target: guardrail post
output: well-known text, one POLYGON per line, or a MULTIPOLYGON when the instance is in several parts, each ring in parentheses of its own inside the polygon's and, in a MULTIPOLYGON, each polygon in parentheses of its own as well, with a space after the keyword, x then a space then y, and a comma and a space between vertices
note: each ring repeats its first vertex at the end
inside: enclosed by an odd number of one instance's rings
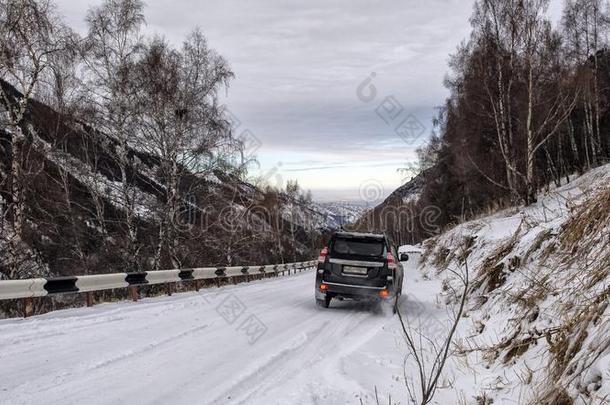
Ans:
POLYGON ((198 292, 200 288, 199 280, 194 280, 195 288, 196 292, 198 292))
POLYGON ((138 286, 130 286, 129 288, 129 292, 131 299, 135 302, 137 302, 139 298, 138 286))
POLYGON ((167 294, 168 296, 172 296, 172 283, 166 283, 166 288, 167 294))
POLYGON ((23 311, 23 317, 26 318, 30 316, 32 316, 34 311, 33 298, 29 297, 22 299, 23 311))
POLYGON ((220 285, 220 277, 217 276, 215 280, 216 280, 216 285, 219 289, 220 285))
POLYGON ((86 306, 88 307, 92 307, 93 305, 93 299, 92 292, 86 292, 85 294, 86 302, 86 306))

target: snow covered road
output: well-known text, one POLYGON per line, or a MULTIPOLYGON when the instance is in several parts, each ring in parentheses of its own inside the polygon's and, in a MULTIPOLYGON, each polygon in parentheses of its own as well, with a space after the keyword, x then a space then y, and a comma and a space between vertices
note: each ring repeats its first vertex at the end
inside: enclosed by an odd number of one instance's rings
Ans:
MULTIPOLYGON (((234 404, 323 404, 372 403, 376 386, 381 396, 405 396, 402 367, 405 350, 397 318, 368 304, 351 302, 333 302, 330 309, 317 309, 313 298, 314 272, 308 271, 294 276, 150 299, 140 301, 102 304, 93 307, 60 311, 33 318, 0 321, 0 404, 70 404, 74 403, 99 404, 119 403, 160 404, 172 403, 205 404, 227 403, 234 404)), ((406 285, 415 274, 415 262, 405 263, 406 285)), ((408 299, 403 298, 401 306, 408 307, 408 299)), ((404 285, 408 295, 410 286, 404 285)))

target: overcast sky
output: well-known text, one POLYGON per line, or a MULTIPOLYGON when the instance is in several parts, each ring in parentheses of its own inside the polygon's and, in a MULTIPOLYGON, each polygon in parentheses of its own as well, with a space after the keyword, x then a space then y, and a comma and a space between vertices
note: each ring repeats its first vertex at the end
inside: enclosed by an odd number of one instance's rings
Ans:
MULTIPOLYGON (((239 0, 148 0, 146 9, 147 31, 158 33, 177 45, 191 29, 198 25, 209 39, 210 45, 227 58, 236 76, 224 101, 231 112, 239 121, 238 133, 246 131, 260 163, 260 168, 253 168, 251 173, 265 176, 272 184, 296 178, 302 186, 312 190, 315 198, 322 200, 359 199, 361 190, 375 196, 387 195, 402 183, 403 176, 396 170, 414 159, 414 149, 429 136, 434 107, 441 105, 447 94, 442 84, 449 56, 470 32, 469 18, 473 0, 304 0, 298 1, 276 0, 255 1, 239 0)), ((86 30, 84 20, 87 8, 101 1, 56 0, 60 11, 71 26, 82 32, 86 30)), ((554 0, 550 13, 558 17, 562 0, 554 0)))

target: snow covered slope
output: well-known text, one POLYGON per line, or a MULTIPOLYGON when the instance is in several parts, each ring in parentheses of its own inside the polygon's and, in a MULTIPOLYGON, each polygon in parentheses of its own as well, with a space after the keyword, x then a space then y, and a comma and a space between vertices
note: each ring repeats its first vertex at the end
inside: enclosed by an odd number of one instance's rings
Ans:
POLYGON ((441 303, 453 303, 462 287, 452 271, 463 274, 467 262, 471 277, 470 291, 466 312, 461 320, 453 358, 446 376, 455 388, 451 390, 474 403, 492 403, 572 404, 607 404, 610 399, 610 309, 608 305, 610 294, 610 164, 592 171, 570 183, 540 196, 538 203, 528 207, 504 211, 492 216, 468 222, 424 243, 425 251, 421 270, 425 277, 441 281, 443 290, 438 296, 441 303))

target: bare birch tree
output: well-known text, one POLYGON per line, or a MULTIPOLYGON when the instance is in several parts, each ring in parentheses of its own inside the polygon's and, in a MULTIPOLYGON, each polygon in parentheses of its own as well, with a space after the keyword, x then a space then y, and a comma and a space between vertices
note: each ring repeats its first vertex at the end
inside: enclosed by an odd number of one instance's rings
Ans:
POLYGON ((135 100, 132 71, 142 51, 142 41, 140 30, 145 22, 143 14, 143 2, 139 0, 105 0, 102 4, 89 10, 87 17, 89 32, 84 44, 83 57, 87 73, 88 89, 93 96, 92 101, 96 104, 98 115, 97 126, 109 136, 116 140, 115 154, 120 174, 120 197, 119 202, 124 215, 124 225, 126 236, 125 256, 132 271, 139 268, 138 254, 139 250, 137 217, 135 208, 137 203, 138 193, 134 183, 133 175, 135 162, 130 151, 135 139, 135 100))
POLYGON ((505 165, 507 186, 514 201, 519 200, 519 191, 518 182, 523 176, 517 165, 514 149, 515 128, 512 107, 514 86, 517 79, 516 66, 517 51, 521 30, 521 20, 516 1, 492 0, 483 0, 475 3, 475 10, 471 22, 475 31, 475 35, 480 35, 483 40, 491 40, 495 48, 493 53, 494 57, 495 71, 490 79, 485 81, 486 88, 495 124, 499 149, 505 165))
POLYGON ((565 5, 562 23, 563 36, 566 43, 567 55, 578 65, 590 66, 590 69, 580 69, 583 76, 580 84, 582 88, 582 103, 585 114, 584 136, 585 140, 584 145, 587 167, 598 164, 602 146, 601 125, 602 108, 600 82, 600 52, 606 48, 607 43, 606 39, 610 26, 610 17, 606 3, 601 0, 567 0, 565 5))
POLYGON ((206 38, 197 30, 190 34, 179 51, 173 49, 161 39, 155 39, 149 45, 141 62, 137 65, 138 101, 139 147, 159 158, 165 197, 161 203, 158 217, 158 247, 155 254, 154 267, 165 266, 180 267, 176 252, 179 241, 180 206, 189 203, 184 179, 188 175, 190 183, 209 175, 215 170, 224 168, 225 154, 231 154, 231 147, 236 145, 224 121, 217 97, 220 89, 228 84, 233 75, 226 61, 207 46, 206 38), (166 256, 168 260, 162 261, 166 256))
POLYGON ((558 35, 553 32, 549 21, 544 17, 549 5, 549 0, 530 0, 521 2, 523 21, 522 52, 525 68, 525 76, 527 100, 526 129, 526 157, 525 161, 526 173, 525 201, 529 204, 535 201, 537 188, 535 181, 535 160, 536 154, 561 128, 573 110, 576 103, 577 95, 565 94, 561 86, 563 77, 568 77, 567 73, 558 59, 561 55, 560 39, 558 35))
POLYGON ((10 150, 5 150, 4 154, 10 157, 8 167, 2 167, 0 173, 0 185, 4 192, 0 199, 0 212, 2 216, 2 225, 8 243, 9 265, 9 277, 16 277, 19 272, 20 251, 23 243, 26 221, 26 196, 28 175, 27 156, 32 144, 30 129, 26 125, 29 103, 40 85, 43 76, 52 64, 53 57, 65 49, 65 28, 55 13, 51 2, 46 0, 0 0, 0 80, 0 105, 3 109, 2 120, 3 126, 8 129, 10 137, 10 150))

